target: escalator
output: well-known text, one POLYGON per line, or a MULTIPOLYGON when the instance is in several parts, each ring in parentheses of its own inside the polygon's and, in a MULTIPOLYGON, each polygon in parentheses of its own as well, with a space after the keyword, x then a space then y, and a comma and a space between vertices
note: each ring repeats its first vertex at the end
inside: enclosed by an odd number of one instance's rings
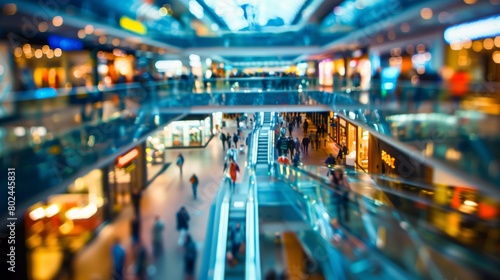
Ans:
MULTIPOLYGON (((444 239, 421 223, 415 223, 402 212, 397 210, 385 201, 367 193, 355 194, 351 192, 348 205, 349 221, 337 207, 336 193, 330 188, 326 179, 290 166, 278 165, 275 175, 279 178, 278 184, 287 200, 293 204, 296 210, 310 226, 315 233, 312 238, 326 242, 342 253, 342 263, 348 276, 358 279, 363 275, 378 279, 389 279, 402 276, 406 279, 499 279, 500 273, 495 269, 499 263, 497 259, 470 251, 444 239)), ((367 187, 368 182, 364 182, 363 188, 367 187)))

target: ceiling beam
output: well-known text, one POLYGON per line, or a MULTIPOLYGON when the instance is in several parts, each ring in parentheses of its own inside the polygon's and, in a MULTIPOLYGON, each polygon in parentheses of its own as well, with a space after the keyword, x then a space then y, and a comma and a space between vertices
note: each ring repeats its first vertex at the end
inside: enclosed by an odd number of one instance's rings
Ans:
POLYGON ((204 56, 211 57, 215 55, 223 56, 228 57, 257 57, 280 56, 289 56, 318 53, 323 49, 318 46, 304 46, 302 47, 265 47, 251 47, 253 48, 234 47, 228 48, 224 47, 202 48, 190 48, 183 51, 186 53, 192 53, 204 56))

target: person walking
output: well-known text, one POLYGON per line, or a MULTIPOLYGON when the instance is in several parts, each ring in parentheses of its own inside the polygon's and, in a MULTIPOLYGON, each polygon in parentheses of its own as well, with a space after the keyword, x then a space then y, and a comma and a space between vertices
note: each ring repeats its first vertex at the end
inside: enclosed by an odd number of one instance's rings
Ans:
POLYGON ((116 239, 112 247, 113 266, 112 277, 113 280, 121 280, 125 279, 124 276, 124 271, 126 256, 126 252, 123 246, 120 241, 121 240, 116 239))
MULTIPOLYGON (((226 136, 222 131, 220 134, 220 139, 222 143, 223 151, 227 150, 226 149, 226 136)), ((228 147, 229 149, 229 146, 228 147)))
POLYGON ((152 240, 153 242, 153 254, 156 260, 162 255, 164 247, 163 246, 163 238, 164 224, 161 220, 159 216, 156 216, 152 234, 153 238, 152 240))
POLYGON ((189 224, 190 216, 185 207, 183 205, 176 214, 176 227, 178 231, 183 231, 183 230, 187 232, 189 228, 189 224))
POLYGON ((337 161, 342 164, 345 165, 346 163, 346 157, 349 153, 349 151, 345 143, 342 143, 337 156, 337 161))
POLYGON ((235 147, 239 147, 238 146, 239 137, 237 133, 234 133, 233 138, 233 142, 235 147))
POLYGON ((298 167, 299 166, 301 161, 301 157, 300 150, 297 150, 293 158, 292 162, 294 167, 298 167))
POLYGON ((190 179, 191 185, 192 183, 192 188, 194 200, 198 199, 197 198, 197 189, 199 182, 198 177, 194 174, 193 174, 190 179))
POLYGON ((335 164, 336 162, 334 156, 333 158, 333 154, 330 153, 328 157, 326 158, 325 163, 326 164, 328 168, 332 168, 335 164))
POLYGON ((341 166, 335 166, 334 170, 331 174, 331 178, 330 180, 332 188, 335 190, 334 197, 336 201, 337 218, 340 220, 342 219, 346 222, 349 222, 349 213, 348 209, 349 197, 349 191, 351 190, 344 168, 341 166))
POLYGON ((304 135, 306 135, 308 130, 309 125, 307 119, 305 119, 304 122, 303 127, 303 131, 304 135))
POLYGON ((231 146, 232 137, 229 132, 226 134, 226 139, 228 150, 231 146))
POLYGON ((235 146, 234 145, 228 150, 226 156, 228 161, 231 157, 236 163, 238 160, 238 152, 235 146))
POLYGON ((310 143, 310 139, 306 136, 302 139, 303 153, 306 155, 308 155, 308 148, 310 143))
POLYGON ((293 127, 293 123, 291 122, 288 124, 289 136, 292 137, 293 127))
POLYGON ((292 137, 290 136, 289 135, 288 142, 288 147, 290 155, 291 156, 289 157, 293 159, 295 147, 295 144, 292 137))
POLYGON ((234 258, 237 258, 239 254, 242 244, 244 241, 245 235, 244 237, 244 232, 241 227, 240 223, 236 223, 234 228, 231 231, 231 242, 232 246, 231 248, 231 252, 234 258))
POLYGON ((300 142, 298 137, 296 137, 294 141, 295 149, 296 152, 300 152, 301 148, 301 142, 300 142))
POLYGON ((191 236, 191 235, 187 234, 185 238, 184 247, 185 252, 184 256, 185 268, 186 279, 195 279, 194 275, 195 273, 195 265, 197 257, 197 250, 196 245, 191 236))
POLYGON ((184 158, 182 154, 180 153, 179 152, 176 163, 179 168, 180 172, 181 177, 182 175, 182 169, 184 162, 184 158))
POLYGON ((135 268, 135 273, 136 279, 141 280, 146 280, 147 278, 147 251, 145 247, 142 243, 139 243, 136 250, 137 254, 135 268))
POLYGON ((235 182, 237 178, 237 173, 240 172, 240 169, 238 165, 234 160, 233 158, 229 158, 229 167, 230 183, 230 187, 231 193, 234 193, 235 191, 235 182))

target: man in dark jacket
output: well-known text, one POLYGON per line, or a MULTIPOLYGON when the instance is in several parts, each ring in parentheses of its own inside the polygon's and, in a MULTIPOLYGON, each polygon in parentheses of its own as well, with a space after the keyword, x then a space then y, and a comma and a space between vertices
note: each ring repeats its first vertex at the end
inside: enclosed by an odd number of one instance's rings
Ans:
POLYGON ((190 217, 187 211, 184 206, 182 206, 176 215, 177 225, 177 230, 182 231, 180 230, 185 230, 187 231, 189 227, 188 223, 190 219, 190 217))
POLYGON ((336 163, 335 159, 332 154, 330 154, 325 161, 325 163, 328 167, 332 167, 336 163))
POLYGON ((222 142, 223 149, 225 152, 226 148, 226 136, 222 131, 220 134, 220 139, 222 142))
POLYGON ((310 140, 306 135, 302 140, 303 151, 305 155, 308 155, 308 149, 310 142, 310 140))

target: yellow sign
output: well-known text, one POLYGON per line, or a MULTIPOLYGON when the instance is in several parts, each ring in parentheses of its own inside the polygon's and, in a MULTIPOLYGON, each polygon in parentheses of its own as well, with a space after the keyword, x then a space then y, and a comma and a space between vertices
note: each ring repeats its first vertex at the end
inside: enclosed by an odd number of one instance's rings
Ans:
POLYGON ((393 157, 389 154, 386 151, 382 150, 381 155, 382 160, 390 167, 393 169, 395 168, 395 158, 393 157))
POLYGON ((124 16, 120 18, 120 26, 125 29, 132 32, 139 34, 144 35, 147 33, 147 28, 140 22, 136 20, 134 20, 125 16, 124 16))

